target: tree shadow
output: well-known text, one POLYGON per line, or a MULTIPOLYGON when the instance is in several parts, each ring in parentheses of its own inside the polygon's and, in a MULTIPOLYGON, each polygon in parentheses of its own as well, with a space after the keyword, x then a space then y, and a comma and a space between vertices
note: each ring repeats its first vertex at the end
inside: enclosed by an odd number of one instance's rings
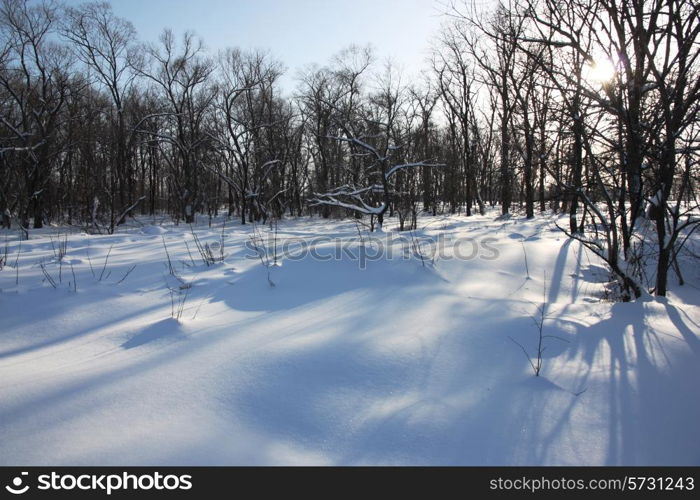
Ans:
POLYGON ((343 253, 337 256, 335 248, 319 252, 321 259, 310 264, 308 260, 298 261, 290 259, 286 260, 279 266, 252 265, 242 272, 233 274, 230 286, 218 288, 212 296, 212 302, 222 301, 233 310, 271 312, 293 309, 354 291, 369 293, 377 292, 378 296, 390 295, 395 290, 414 286, 429 285, 440 279, 416 262, 394 261, 367 261, 363 264, 359 259, 359 251, 354 248, 350 257, 343 253))
POLYGON ((697 374, 697 351, 692 346, 698 339, 687 328, 684 337, 695 338, 686 344, 692 348, 692 354, 685 350, 668 357, 669 339, 649 325, 648 317, 658 316, 659 312, 654 302, 639 302, 630 303, 615 303, 606 318, 590 325, 580 324, 576 337, 576 349, 570 350, 570 363, 580 356, 587 369, 580 377, 576 385, 597 387, 585 394, 593 404, 605 412, 608 438, 605 465, 671 465, 697 463, 700 455, 697 451, 697 439, 692 437, 700 414, 700 405, 686 397, 695 392, 691 374, 697 374))
MULTIPOLYGON (((530 318, 508 317, 496 322, 475 313, 487 309, 479 300, 470 305, 456 304, 447 313, 451 327, 439 332, 421 331, 403 333, 416 344, 410 357, 397 356, 393 351, 378 351, 372 346, 380 340, 364 331, 368 321, 343 321, 340 330, 346 333, 324 337, 323 341, 270 353, 256 359, 256 367, 266 374, 252 386, 240 387, 221 400, 223 408, 235 409, 256 432, 269 433, 282 442, 296 442, 326 452, 336 464, 489 465, 539 464, 557 461, 551 452, 578 400, 569 390, 543 377, 534 377, 524 356, 507 338, 510 333, 532 328, 530 318)), ((369 313, 370 318, 382 313, 391 318, 402 306, 389 300, 369 313)))
POLYGON ((667 302, 664 303, 668 316, 674 325, 696 355, 700 357, 700 340, 697 333, 693 332, 687 323, 691 324, 695 327, 696 331, 700 331, 700 326, 696 323, 684 312, 677 307, 667 302), (687 322, 681 318, 681 313, 687 318, 687 322))

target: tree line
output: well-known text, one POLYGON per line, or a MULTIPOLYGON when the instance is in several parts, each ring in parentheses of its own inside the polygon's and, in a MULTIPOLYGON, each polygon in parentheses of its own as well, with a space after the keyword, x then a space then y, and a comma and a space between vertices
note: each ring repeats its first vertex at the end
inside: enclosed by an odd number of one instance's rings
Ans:
POLYGON ((0 5, 0 209, 3 227, 17 227, 25 234, 48 223, 80 225, 89 231, 110 233, 132 215, 166 213, 178 221, 193 223, 196 214, 219 215, 222 211, 244 223, 300 215, 369 217, 373 228, 382 226, 385 215, 397 217, 400 230, 416 228, 419 213, 485 213, 487 206, 498 206, 504 218, 519 212, 529 218, 548 210, 568 214, 564 231, 601 257, 609 266, 625 298, 639 297, 646 289, 665 296, 670 272, 683 279, 677 256, 698 222, 700 63, 700 7, 692 0, 516 0, 495 3, 488 9, 471 2, 444 4, 444 21, 422 75, 408 83, 392 63, 377 61, 370 49, 351 45, 324 65, 301 69, 293 92, 283 93, 279 82, 286 69, 270 52, 229 48, 212 53, 194 33, 177 34, 165 29, 156 44, 139 43, 133 24, 115 15, 109 4, 96 2, 70 7, 48 0, 1 0, 0 5))

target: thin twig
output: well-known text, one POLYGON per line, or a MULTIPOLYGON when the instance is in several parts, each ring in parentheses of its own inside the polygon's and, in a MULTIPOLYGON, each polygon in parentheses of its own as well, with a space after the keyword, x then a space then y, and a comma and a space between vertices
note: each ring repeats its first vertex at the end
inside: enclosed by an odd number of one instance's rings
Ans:
POLYGON ((56 289, 57 285, 55 281, 51 276, 47 270, 43 262, 42 263, 41 261, 40 266, 45 277, 54 289, 56 289))
POLYGON ((90 246, 89 239, 87 242, 86 253, 89 265, 93 278, 97 278, 96 277, 94 270, 89 252, 90 246))
POLYGON ((167 246, 165 240, 164 236, 162 236, 162 240, 165 251, 167 257, 168 263, 169 274, 174 275, 175 275, 175 273, 167 246))
POLYGON ((109 249, 107 255, 106 255, 104 263, 100 277, 98 281, 102 281, 104 276, 105 271, 107 266, 108 260, 112 250, 113 246, 112 244, 109 249))
POLYGON ((18 250, 15 262, 16 280, 16 285, 18 285, 19 277, 19 267, 18 263, 21 251, 22 242, 21 238, 19 241, 18 250))
POLYGON ((72 263, 70 263, 71 270, 73 277, 73 284, 74 292, 77 293, 77 280, 75 275, 74 268, 72 263))
POLYGON ((530 279, 529 268, 527 254, 525 246, 523 241, 521 239, 522 250, 523 248, 525 266, 526 268, 527 278, 530 279))
POLYGON ((137 266, 136 264, 132 266, 116 284, 121 284, 130 274, 135 268, 137 266))

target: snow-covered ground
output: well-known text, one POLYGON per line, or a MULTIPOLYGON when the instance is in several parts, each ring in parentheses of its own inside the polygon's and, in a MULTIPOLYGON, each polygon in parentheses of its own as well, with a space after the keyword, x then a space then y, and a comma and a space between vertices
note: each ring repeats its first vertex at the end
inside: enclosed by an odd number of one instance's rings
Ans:
MULTIPOLYGON (((189 227, 143 221, 114 235, 99 236, 70 232, 62 265, 57 263, 58 228, 36 233, 18 249, 18 241, 9 241, 8 264, 0 273, 0 464, 464 464, 487 465, 700 464, 700 291, 700 269, 686 269, 687 285, 674 291, 667 301, 648 298, 631 304, 605 301, 602 283, 608 276, 602 264, 556 229, 552 219, 499 221, 491 214, 484 217, 422 218, 415 237, 442 238, 444 255, 436 259, 402 258, 401 243, 388 229, 379 240, 395 254, 379 256, 364 232, 366 261, 361 263, 356 223, 303 219, 280 222, 277 238, 279 254, 290 237, 316 243, 313 254, 301 255, 302 245, 268 269, 245 246, 254 228, 229 222, 225 228, 225 262, 203 265, 189 227), (520 346, 534 356, 537 350, 539 310, 544 301, 544 368, 537 378, 520 346), (166 247, 176 276, 169 274, 166 247), (462 258, 454 258, 455 241, 462 258)), ((220 220, 210 228, 204 222, 194 230, 201 242, 217 243, 222 232, 220 220)), ((257 229, 273 252, 268 227, 257 229)))

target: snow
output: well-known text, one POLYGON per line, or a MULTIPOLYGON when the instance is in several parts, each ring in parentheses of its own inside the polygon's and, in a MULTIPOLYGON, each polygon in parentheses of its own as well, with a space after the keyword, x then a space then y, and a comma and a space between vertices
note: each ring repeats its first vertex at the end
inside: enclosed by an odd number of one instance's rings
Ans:
POLYGON ((144 226, 141 231, 143 234, 148 235, 159 235, 167 233, 167 229, 166 229, 161 226, 151 225, 147 225, 149 226, 144 226))
MULTIPOLYGON (((31 231, 31 240, 22 242, 18 274, 13 267, 19 244, 10 241, 8 263, 0 275, 0 461, 4 465, 130 464, 143 465, 237 464, 350 465, 370 464, 587 465, 700 464, 700 402, 696 388, 700 375, 700 298, 697 265, 686 271, 687 286, 674 288, 668 299, 618 303, 602 300, 605 267, 577 242, 568 239, 554 227, 554 218, 497 220, 492 212, 486 216, 422 217, 415 237, 440 237, 445 249, 433 259, 405 258, 391 219, 386 219, 383 233, 372 236, 393 252, 393 258, 373 256, 360 266, 357 240, 348 247, 356 252, 336 251, 333 237, 343 242, 358 238, 355 222, 302 218, 279 222, 278 249, 288 240, 321 238, 315 256, 281 258, 281 265, 267 268, 245 247, 254 227, 225 222, 225 261, 206 267, 192 244, 185 248, 191 227, 144 221, 145 226, 123 228, 113 236, 71 232, 58 284, 59 266, 50 242, 60 228, 31 231), (526 356, 510 337, 534 354, 539 334, 533 321, 545 294, 544 361, 541 377, 535 377, 526 356), (180 322, 172 317, 173 301, 186 296, 180 322), (41 262, 58 283, 56 290, 44 281, 41 262), (164 240, 179 278, 169 275, 164 240), (467 261, 454 258, 456 240, 463 255, 478 254, 467 261), (71 263, 77 279, 77 292, 73 291, 71 263), (98 279, 104 266, 109 278, 98 279), (116 284, 134 264, 134 271, 116 284)), ((221 219, 208 226, 204 217, 194 230, 203 243, 221 239, 221 219)), ((260 226, 266 239, 274 233, 260 226)))

